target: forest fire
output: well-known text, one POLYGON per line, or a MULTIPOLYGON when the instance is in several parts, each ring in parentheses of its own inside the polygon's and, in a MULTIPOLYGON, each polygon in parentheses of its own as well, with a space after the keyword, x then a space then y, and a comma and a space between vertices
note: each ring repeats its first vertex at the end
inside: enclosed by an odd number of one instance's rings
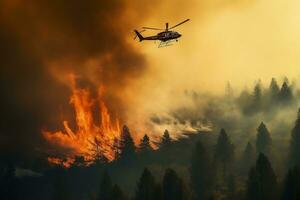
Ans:
POLYGON ((100 87, 96 98, 92 98, 89 89, 77 88, 74 78, 72 78, 71 84, 72 94, 70 101, 74 108, 76 117, 76 124, 77 130, 73 130, 69 125, 68 121, 63 121, 64 130, 55 132, 43 131, 43 135, 46 140, 54 146, 61 147, 69 150, 65 153, 65 158, 49 157, 48 162, 55 164, 59 164, 65 167, 69 167, 74 163, 76 156, 82 156, 87 164, 99 159, 106 159, 109 161, 113 160, 115 155, 114 153, 115 145, 118 141, 120 136, 120 127, 118 119, 112 120, 108 109, 103 100, 104 86, 100 87), (94 118, 93 111, 95 109, 99 109, 99 122, 94 118))

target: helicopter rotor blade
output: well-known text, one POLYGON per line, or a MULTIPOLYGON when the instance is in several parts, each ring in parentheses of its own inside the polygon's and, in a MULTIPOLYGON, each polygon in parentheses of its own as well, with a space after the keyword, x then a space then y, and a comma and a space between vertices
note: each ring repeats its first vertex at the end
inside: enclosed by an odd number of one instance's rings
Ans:
POLYGON ((169 27, 169 30, 174 28, 178 26, 183 24, 184 23, 188 22, 190 19, 187 19, 182 22, 176 25, 171 27, 170 29, 169 27))
POLYGON ((155 28, 147 27, 142 27, 143 29, 156 30, 165 30, 163 29, 155 28))

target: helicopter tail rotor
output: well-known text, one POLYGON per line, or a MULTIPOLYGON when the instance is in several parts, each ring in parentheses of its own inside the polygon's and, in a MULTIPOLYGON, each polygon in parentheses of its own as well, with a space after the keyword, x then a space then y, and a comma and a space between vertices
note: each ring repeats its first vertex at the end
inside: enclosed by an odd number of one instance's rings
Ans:
POLYGON ((144 38, 141 34, 141 32, 144 32, 145 30, 140 31, 140 32, 136 30, 134 30, 135 34, 136 34, 134 38, 135 40, 138 36, 140 43, 143 39, 144 41, 144 38))

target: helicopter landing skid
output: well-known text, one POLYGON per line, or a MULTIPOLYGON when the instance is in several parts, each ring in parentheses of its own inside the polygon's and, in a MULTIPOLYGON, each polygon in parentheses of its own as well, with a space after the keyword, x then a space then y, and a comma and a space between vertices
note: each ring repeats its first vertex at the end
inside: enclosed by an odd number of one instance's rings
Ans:
POLYGON ((171 40, 164 42, 162 41, 159 43, 158 48, 166 47, 169 46, 173 45, 174 40, 173 42, 173 40, 171 40))

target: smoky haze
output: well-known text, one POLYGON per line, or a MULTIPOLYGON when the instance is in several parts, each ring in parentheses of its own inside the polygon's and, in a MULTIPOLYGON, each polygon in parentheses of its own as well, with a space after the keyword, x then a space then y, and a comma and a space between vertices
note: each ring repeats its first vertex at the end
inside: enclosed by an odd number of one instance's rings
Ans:
MULTIPOLYGON (((239 1, 235 0, 226 1, 222 0, 182 1, 153 1, 149 2, 133 0, 109 1, 100 0, 82 1, 43 0, 39 1, 3 0, 0 4, 0 54, 1 60, 0 75, 1 109, 0 140, 2 152, 11 151, 25 152, 38 151, 45 147, 44 140, 41 136, 41 130, 57 131, 62 129, 62 120, 74 121, 74 112, 69 103, 71 93, 67 77, 69 73, 75 73, 79 87, 88 87, 95 91, 102 83, 106 88, 105 98, 110 110, 117 113, 130 127, 134 135, 142 136, 145 132, 151 135, 159 135, 167 125, 156 131, 150 121, 162 115, 170 116, 187 104, 194 103, 181 94, 184 90, 205 91, 209 93, 220 93, 224 88, 225 83, 230 80, 238 91, 260 77, 264 81, 285 75, 292 79, 299 78, 299 45, 297 20, 299 19, 298 1, 268 0, 257 1, 243 0, 239 1), (175 29, 184 35, 176 46, 159 50, 153 43, 141 43, 132 40, 132 29, 145 26, 163 27, 166 21, 173 25, 187 18, 191 18, 190 22, 175 29)), ((196 118, 203 118, 206 113, 193 111, 196 118)), ((176 112, 175 115, 189 115, 185 112, 176 112)), ((143 35, 151 35, 156 33, 146 31, 143 35)), ((201 102, 205 104, 205 98, 201 98, 201 102)))
MULTIPOLYGON (((146 73, 142 83, 137 89, 135 102, 132 107, 138 107, 138 109, 131 108, 131 119, 138 119, 129 126, 131 127, 143 120, 147 123, 153 113, 167 113, 190 102, 181 96, 184 90, 192 90, 217 94, 223 93, 227 80, 238 90, 252 86, 256 79, 261 79, 266 86, 273 77, 281 78, 285 76, 292 80, 299 80, 299 61, 297 53, 300 49, 299 36, 300 30, 296 23, 300 18, 298 10, 299 2, 294 0, 262 0, 258 1, 240 0, 204 0, 187 2, 179 0, 171 2, 165 1, 159 5, 162 12, 153 12, 151 17, 145 19, 142 25, 158 27, 163 27, 165 22, 169 22, 170 26, 190 17, 190 22, 176 28, 182 35, 178 43, 168 48, 158 50, 152 43, 134 44, 146 54, 150 64, 151 73, 146 73)), ((144 126, 137 128, 143 132, 144 126)), ((143 32, 144 35, 150 35, 150 32, 143 32)))

